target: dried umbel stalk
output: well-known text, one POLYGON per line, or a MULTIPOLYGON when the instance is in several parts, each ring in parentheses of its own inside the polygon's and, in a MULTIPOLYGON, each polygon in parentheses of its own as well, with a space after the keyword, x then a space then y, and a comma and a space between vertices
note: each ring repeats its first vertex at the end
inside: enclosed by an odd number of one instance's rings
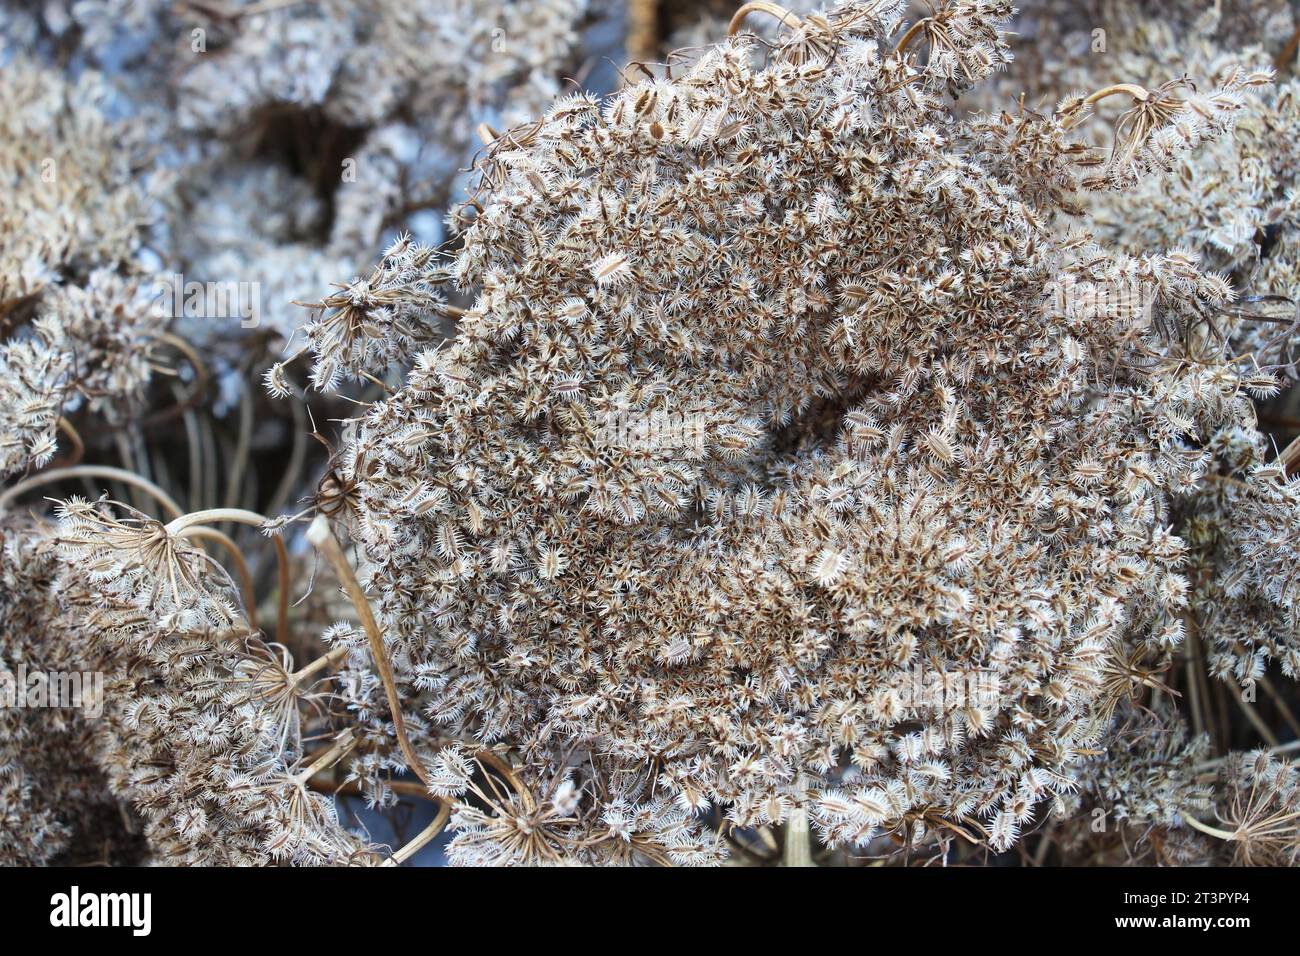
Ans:
MULTIPOLYGON (((1119 188, 1168 165, 1163 158, 1230 130, 1243 89, 1268 81, 1267 72, 1230 74, 1213 93, 1133 114, 1104 173, 1072 132, 1082 113, 954 115, 951 98, 1005 63, 1008 3, 943 2, 924 26, 904 34, 899 3, 856 3, 796 18, 770 49, 742 36, 706 50, 684 75, 632 85, 603 104, 581 94, 560 99, 538 122, 491 139, 452 275, 475 298, 451 344, 416 356, 406 385, 364 414, 334 464, 350 495, 349 521, 418 751, 468 737, 510 751, 522 789, 455 816, 459 862, 712 860, 721 852, 701 813, 713 806, 737 827, 784 821, 804 812, 827 843, 868 846, 885 831, 915 843, 938 831, 1006 849, 1051 796, 1068 792, 1135 684, 1151 688, 1183 636, 1185 544, 1168 530, 1172 495, 1195 487, 1211 463, 1197 436, 1251 423, 1244 371, 1212 355, 1200 365, 1169 356, 1161 329, 1201 324, 1231 302, 1231 287, 1183 252, 1135 257, 1109 251, 1062 224, 1081 188, 1119 188), (934 699, 915 692, 928 675, 959 691, 934 699), (560 780, 577 795, 562 812, 547 802, 560 780), (526 818, 551 836, 525 840, 516 828, 526 818), (1139 288, 1146 309, 1113 294, 1139 288)), ((364 350, 315 341, 317 378, 364 350)))
POLYGON ((1220 774, 1223 786, 1219 804, 1215 807, 1216 825, 1211 826, 1192 818, 1188 821, 1196 829, 1223 842, 1222 846, 1231 854, 1232 865, 1260 865, 1295 866, 1300 860, 1300 842, 1297 838, 1297 822, 1300 818, 1300 773, 1292 762, 1277 759, 1265 751, 1246 754, 1232 754, 1225 762, 1220 774))

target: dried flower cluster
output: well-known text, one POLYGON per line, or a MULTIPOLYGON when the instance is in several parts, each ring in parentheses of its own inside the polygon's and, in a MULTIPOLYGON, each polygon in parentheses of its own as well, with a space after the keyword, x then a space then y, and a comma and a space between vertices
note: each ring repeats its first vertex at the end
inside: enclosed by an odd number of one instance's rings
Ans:
POLYGON ((157 321, 135 255, 149 211, 149 196, 135 175, 141 152, 134 127, 108 122, 97 102, 105 93, 97 78, 88 74, 75 84, 24 59, 5 66, 0 84, 0 110, 4 118, 0 173, 5 195, 0 207, 0 323, 5 332, 0 344, 0 475, 49 462, 56 449, 55 431, 60 416, 84 403, 98 416, 114 418, 138 403, 150 375, 150 353, 164 324, 157 321))
POLYGON ((1024 862, 1295 865, 1300 854, 1300 783, 1289 760, 1300 662, 1300 452, 1270 443, 1292 427, 1300 282, 1300 108, 1277 35, 1297 22, 1266 5, 1039 2, 1020 15, 1007 0, 853 0, 813 13, 751 3, 734 18, 679 30, 695 48, 625 73, 609 95, 560 89, 592 0, 456 0, 444 11, 391 2, 206 6, 193 15, 211 52, 186 54, 188 13, 113 0, 7 14, 10 28, 99 64, 107 23, 172 44, 171 107, 125 70, 107 72, 132 117, 110 123, 102 101, 47 66, 17 59, 0 89, 17 142, 0 160, 37 197, 0 210, 0 230, 26 242, 0 260, 0 472, 29 474, 0 495, 0 674, 24 666, 104 674, 103 716, 0 710, 0 862, 49 863, 104 838, 106 856, 194 864, 405 863, 447 826, 446 859, 471 865, 980 860, 1016 852, 1024 862), (274 273, 271 332, 241 335, 154 308, 144 286, 164 266, 239 278, 256 262, 274 273), (356 796, 377 821, 398 801, 432 803, 430 825, 391 855, 341 811, 356 796), (133 129, 194 134, 146 185, 133 129), (69 156, 56 193, 37 189, 44 155, 69 156), (51 466, 62 429, 94 463, 51 466), (51 247, 44 215, 76 222, 76 238, 51 247), (110 439, 82 441, 72 422, 106 424, 110 439), (357 182, 334 183, 338 160, 360 163, 357 182), (418 217, 443 208, 451 243, 418 217), (309 431, 328 449, 311 474, 309 431), (1095 24, 1112 46, 1095 56, 1095 24))
MULTIPOLYGON (((90 722, 60 710, 26 710, 7 705, 0 710, 0 866, 33 865, 56 862, 74 841, 122 841, 116 803, 109 793, 103 776, 91 761, 69 762, 69 754, 89 754, 95 749, 90 722)), ((49 632, 55 613, 47 595, 57 571, 53 545, 46 538, 6 522, 0 529, 4 557, 0 571, 0 674, 7 687, 26 679, 22 669, 41 673, 80 670, 76 649, 49 632)))
MULTIPOLYGON (((195 865, 254 865, 272 862, 337 863, 367 860, 368 847, 343 830, 327 797, 306 788, 311 775, 351 747, 349 734, 311 760, 304 757, 296 711, 312 689, 250 631, 226 573, 176 529, 109 503, 73 500, 60 507, 59 524, 48 538, 16 531, 7 541, 6 574, 27 574, 18 593, 29 595, 4 621, 6 650, 30 628, 59 638, 62 668, 14 646, 15 659, 53 669, 103 673, 103 715, 73 719, 67 727, 43 727, 39 749, 29 747, 21 730, 12 738, 20 749, 4 779, 25 796, 39 800, 56 836, 88 805, 111 794, 138 812, 151 851, 159 861, 195 865), (85 755, 76 773, 95 776, 75 791, 68 788, 79 777, 41 763, 79 751, 85 755), (22 616, 35 609, 42 615, 38 623, 22 616), (37 766, 26 767, 29 749, 37 766), (58 730, 68 741, 46 735, 58 730), (288 695, 289 710, 278 695, 288 695)), ((23 835, 33 846, 4 847, 19 862, 40 862, 60 844, 39 833, 23 835)))
MULTIPOLYGON (((996 848, 1007 848, 1052 795, 1072 789, 1078 755, 1096 744, 1117 701, 1131 694, 1132 655, 1167 656, 1182 640, 1187 593, 1183 542, 1168 532, 1172 495, 1194 486, 1211 464, 1197 433, 1248 424, 1247 389, 1271 390, 1274 379, 1221 364, 1198 368, 1169 353, 1158 331, 1211 321, 1233 298, 1227 284, 1184 251, 1133 258, 1058 227, 1073 190, 1121 188, 1230 128, 1247 89, 1269 81, 1267 72, 1230 72, 1217 87, 1138 106, 1115 126, 1124 139, 1101 164, 1069 135, 1090 103, 1081 97, 1047 119, 1004 113, 957 120, 947 98, 1004 63, 1006 4, 947 4, 931 27, 924 67, 880 40, 898 33, 897 12, 857 4, 806 21, 756 64, 753 45, 737 40, 708 51, 680 78, 632 86, 603 105, 577 94, 492 148, 454 276, 478 297, 449 346, 421 356, 403 389, 361 418, 341 461, 355 491, 349 518, 394 656, 422 710, 453 735, 507 742, 536 771, 570 764, 584 794, 568 845, 591 859, 610 839, 609 806, 631 803, 653 830, 655 809, 718 807, 739 828, 777 822, 806 807, 829 843, 869 844, 879 829, 903 826, 918 841, 938 821, 963 821, 996 848), (900 702, 906 683, 927 669, 961 682, 985 676, 997 702, 944 709, 900 702), (619 421, 700 422, 693 446, 618 440, 619 421), (1145 289, 1151 314, 1114 305, 1108 290, 1145 289)), ((661 850, 691 860, 705 848, 682 833, 661 850)), ((483 849, 477 839, 452 841, 472 861, 483 849)))

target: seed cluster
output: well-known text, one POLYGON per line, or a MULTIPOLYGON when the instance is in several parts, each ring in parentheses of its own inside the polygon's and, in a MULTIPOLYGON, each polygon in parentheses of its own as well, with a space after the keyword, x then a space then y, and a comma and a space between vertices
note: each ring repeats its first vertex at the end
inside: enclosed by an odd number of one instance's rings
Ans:
MULTIPOLYGON (((1232 290, 1188 252, 1129 257, 1061 225, 1076 190, 1123 188, 1230 127, 1247 91, 1269 75, 1237 70, 1208 92, 1173 95, 1122 126, 1126 141, 1101 162, 1070 134, 1091 105, 1081 96, 1047 119, 1026 113, 955 117, 950 98, 1005 63, 1007 3, 945 4, 924 65, 882 40, 898 31, 898 9, 855 3, 807 20, 769 49, 740 38, 707 50, 681 77, 638 83, 603 104, 575 94, 491 147, 453 271, 458 286, 477 295, 451 344, 420 356, 404 388, 360 418, 342 460, 358 491, 349 519, 389 642, 429 748, 444 734, 508 746, 541 781, 564 767, 583 795, 552 839, 582 859, 650 833, 679 808, 715 808, 741 828, 780 821, 805 809, 829 843, 867 845, 883 827, 921 837, 940 821, 965 823, 996 849, 1008 848, 1048 800, 1075 787, 1075 767, 1133 688, 1115 658, 1168 655, 1181 641, 1188 588, 1182 541, 1169 531, 1171 496, 1196 484, 1211 464, 1195 435, 1248 422, 1247 388, 1274 384, 1223 364, 1191 365, 1169 351, 1157 328, 1195 326, 1229 305, 1232 290), (702 415, 702 441, 695 449, 611 440, 608 421, 658 415, 670 421, 702 415), (904 703, 906 684, 928 670, 959 681, 987 674, 993 699, 946 708, 904 703), (1144 289, 1152 314, 1115 305, 1110 289, 1144 289)), ((500 861, 505 833, 488 850, 478 829, 452 843, 458 859, 500 861)), ((669 857, 693 862, 704 848, 674 825, 669 857)))

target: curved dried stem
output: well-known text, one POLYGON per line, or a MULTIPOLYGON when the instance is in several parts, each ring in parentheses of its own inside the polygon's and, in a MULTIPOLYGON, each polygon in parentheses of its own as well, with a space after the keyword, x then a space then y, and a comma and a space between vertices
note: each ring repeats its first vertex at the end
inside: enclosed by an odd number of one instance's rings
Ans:
POLYGON ((1182 818, 1188 825, 1201 832, 1219 839, 1229 841, 1234 841, 1238 839, 1237 836, 1224 830, 1208 825, 1189 815, 1187 815, 1182 818))
POLYGON ((910 28, 906 31, 895 46, 894 51, 896 53, 904 51, 914 39, 926 30, 933 20, 933 17, 925 17, 912 24, 910 28))
POLYGON ((148 416, 140 422, 140 428, 151 428, 168 421, 196 406, 206 391, 211 378, 211 373, 193 346, 181 337, 171 332, 163 332, 156 335, 157 339, 170 345, 182 354, 191 365, 195 372, 195 381, 188 394, 175 405, 148 416))
POLYGON ((228 536, 216 528, 200 526, 193 526, 182 530, 179 537, 192 537, 214 541, 224 547, 234 564, 245 596, 250 626, 255 629, 259 629, 256 608, 256 587, 246 559, 238 545, 228 536))
POLYGON ((398 850, 388 859, 384 861, 383 866, 392 867, 399 866, 411 858, 421 849, 437 837, 444 828, 450 816, 450 804, 444 801, 440 801, 440 806, 434 820, 419 834, 404 846, 398 850))
POLYGON ((1132 161, 1156 131, 1166 127, 1188 108, 1187 101, 1174 94, 1181 89, 1195 89, 1191 81, 1184 77, 1168 81, 1151 90, 1136 84, 1122 83, 1110 85, 1094 92, 1064 111, 1067 128, 1081 123, 1088 114, 1087 108, 1111 96, 1128 96, 1132 103, 1114 122, 1110 164, 1122 166, 1132 161))
POLYGON ((727 33, 727 37, 736 36, 744 22, 751 13, 765 13, 778 19, 785 25, 789 25, 797 28, 803 24, 802 19, 782 6, 769 0, 752 0, 738 9, 730 22, 727 33))
POLYGON ((490 767, 503 777, 513 790, 519 793, 526 792, 526 789, 515 773, 509 763, 491 750, 484 749, 476 754, 476 759, 490 767))
POLYGON ((251 525, 260 529, 270 522, 261 514, 244 509, 232 508, 212 508, 184 514, 168 523, 166 529, 169 534, 177 535, 186 528, 196 525, 230 522, 251 525))
POLYGON ((67 418, 61 416, 57 421, 57 429, 65 434, 73 444, 73 450, 70 456, 64 461, 59 463, 57 467, 70 467, 79 463, 84 456, 85 446, 80 434, 67 418))
POLYGON ((8 488, 0 496, 0 513, 7 511, 14 500, 32 489, 70 478, 96 478, 118 481, 148 493, 171 518, 178 518, 185 513, 168 493, 155 484, 130 471, 110 466, 90 465, 76 465, 70 467, 54 469, 37 474, 8 488))
POLYGON ((1112 96, 1127 95, 1137 104, 1145 102, 1150 96, 1150 91, 1140 85, 1127 83, 1119 83, 1110 85, 1095 91, 1077 102, 1063 112, 1065 125, 1068 130, 1081 123, 1091 114, 1087 109, 1112 96))
MULTIPOLYGON (((270 522, 264 515, 244 509, 214 508, 180 515, 166 525, 167 534, 179 535, 187 529, 195 526, 231 522, 249 525, 262 529, 270 522)), ((270 536, 276 550, 278 569, 278 581, 277 636, 282 642, 288 637, 289 567, 287 549, 280 535, 274 534, 270 536)))
POLYGON ((306 532, 307 539, 322 555, 331 566, 343 585, 366 633, 389 705, 399 746, 408 766, 430 790, 433 785, 431 777, 416 753, 407 733, 392 666, 379 627, 359 582, 325 516, 318 514, 306 532))
POLYGON ((1082 101, 1081 106, 1090 106, 1113 95, 1127 94, 1136 101, 1146 100, 1149 96, 1149 91, 1143 87, 1136 84, 1121 83, 1108 86, 1091 94, 1082 101))

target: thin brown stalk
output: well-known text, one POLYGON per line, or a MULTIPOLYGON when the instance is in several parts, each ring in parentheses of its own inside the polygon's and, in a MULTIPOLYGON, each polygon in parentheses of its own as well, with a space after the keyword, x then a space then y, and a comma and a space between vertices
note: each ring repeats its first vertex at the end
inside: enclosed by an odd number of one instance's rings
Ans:
POLYGON ((1266 676, 1262 676, 1258 681, 1277 707, 1283 719, 1295 734, 1300 738, 1300 723, 1287 703, 1280 693, 1266 676))
POLYGON ((1275 61, 1275 66, 1279 74, 1289 71, 1294 71, 1297 58, 1297 52, 1300 48, 1300 28, 1297 29, 1279 53, 1275 61))
POLYGON ((12 486, 0 494, 0 512, 8 510, 14 500, 32 489, 70 478, 96 478, 121 482, 148 493, 170 517, 179 517, 184 513, 177 503, 162 488, 132 472, 111 466, 89 465, 76 465, 42 472, 12 486))
POLYGON ((272 514, 280 513, 292 493, 295 484, 300 477, 306 453, 306 416, 301 402, 294 401, 290 403, 291 412, 293 416, 292 447, 288 463, 267 507, 267 511, 272 514))
POLYGON ((66 460, 59 463, 59 467, 69 467, 78 464, 84 456, 85 446, 80 434, 67 418, 61 416, 57 422, 57 428, 67 436, 74 446, 71 454, 66 460))
POLYGON ((140 423, 141 428, 148 429, 169 421, 197 405, 207 390, 208 386, 212 379, 210 372, 194 347, 181 337, 170 332, 164 332, 157 335, 158 340, 171 346, 182 354, 194 370, 195 380, 189 392, 173 406, 161 410, 143 419, 140 423))
POLYGON ((894 49, 896 53, 905 50, 913 40, 928 28, 934 18, 929 17, 925 17, 912 24, 899 40, 894 49))
POLYGON ((432 780, 409 740, 391 663, 383 641, 383 637, 359 582, 330 527, 328 520, 324 515, 317 515, 306 532, 307 539, 323 556, 336 573, 351 601, 369 641, 371 651, 383 685, 390 709, 399 746, 409 767, 426 786, 432 789, 432 780))
POLYGON ((219 544, 226 550, 235 566, 245 596, 250 626, 255 629, 259 629, 256 608, 256 587, 246 559, 238 545, 227 535, 215 528, 199 526, 193 526, 182 531, 179 536, 184 537, 192 537, 214 541, 219 544))
POLYGON ((1225 680, 1232 692, 1231 696, 1243 714, 1261 737, 1267 742, 1270 747, 1278 747, 1280 743, 1275 734, 1255 711, 1253 707, 1242 698, 1241 689, 1229 676, 1225 680))
MULTIPOLYGON (((193 512, 179 516, 167 524, 166 529, 169 534, 177 535, 189 528, 200 525, 228 522, 250 525, 260 529, 268 525, 268 518, 258 513, 243 509, 217 508, 193 512)), ((279 593, 277 615, 277 638, 282 641, 288 638, 289 561, 286 547, 280 534, 270 535, 276 551, 278 566, 278 581, 279 593)))
POLYGON ((253 407, 247 386, 241 388, 239 406, 239 429, 233 458, 229 471, 229 480, 224 500, 224 507, 234 508, 238 500, 249 456, 253 426, 253 407))
POLYGON ((626 45, 629 57, 635 61, 648 62, 656 58, 658 43, 658 0, 629 0, 627 15, 628 28, 626 45))
POLYGON ((802 25, 802 19, 782 6, 769 0, 754 0, 745 4, 737 10, 729 24, 727 36, 736 36, 744 22, 751 13, 765 13, 778 19, 784 24, 790 25, 796 28, 802 25))
POLYGON ((434 820, 419 834, 404 846, 398 850, 388 859, 384 861, 383 865, 392 867, 399 866, 411 858, 421 849, 438 836, 448 821, 450 814, 450 804, 444 801, 439 801, 440 805, 434 820))

